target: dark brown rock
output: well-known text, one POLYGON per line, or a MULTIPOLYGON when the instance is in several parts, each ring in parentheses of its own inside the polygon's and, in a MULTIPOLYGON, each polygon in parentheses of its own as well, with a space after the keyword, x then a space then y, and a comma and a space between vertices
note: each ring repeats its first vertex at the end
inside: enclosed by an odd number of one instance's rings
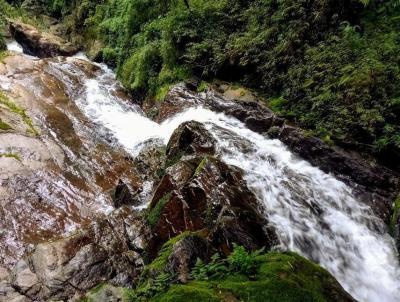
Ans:
POLYGON ((168 144, 166 153, 169 161, 174 160, 172 159, 180 158, 183 154, 187 155, 191 155, 195 154, 197 155, 214 154, 216 151, 216 142, 214 138, 206 129, 200 122, 191 121, 182 124, 175 130, 168 144))
POLYGON ((135 195, 129 187, 123 180, 119 180, 119 182, 114 192, 113 197, 114 208, 119 208, 124 205, 137 205, 139 201, 135 198, 135 195))
POLYGON ((190 271, 193 267, 198 259, 200 259, 204 262, 208 260, 211 252, 211 248, 208 242, 202 237, 193 235, 189 235, 179 241, 175 244, 171 253, 168 259, 167 270, 173 274, 177 274, 179 281, 183 283, 187 283, 189 278, 190 271))
POLYGON ((10 32, 13 37, 23 48, 25 53, 31 55, 36 56, 42 58, 60 56, 70 56, 74 54, 80 50, 73 45, 54 35, 42 32, 30 25, 15 21, 9 20, 9 28, 10 32))
POLYGON ((207 229, 209 233, 207 238, 217 250, 227 253, 232 249, 232 243, 237 243, 251 250, 265 246, 269 248, 275 244, 275 235, 272 229, 267 227, 268 223, 264 216, 256 198, 246 185, 240 169, 227 165, 212 156, 203 158, 192 158, 188 160, 182 160, 173 166, 167 169, 166 174, 155 192, 150 205, 150 215, 154 215, 157 210, 157 220, 152 222, 152 236, 147 247, 151 259, 155 257, 156 253, 166 241, 186 231, 196 231, 207 229), (182 181, 176 182, 176 175, 180 171, 186 171, 182 181))

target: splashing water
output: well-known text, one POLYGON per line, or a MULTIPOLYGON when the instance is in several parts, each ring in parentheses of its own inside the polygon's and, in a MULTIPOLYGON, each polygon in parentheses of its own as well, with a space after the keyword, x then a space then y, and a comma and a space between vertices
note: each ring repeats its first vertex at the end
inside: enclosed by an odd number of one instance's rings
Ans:
POLYGON ((14 40, 11 40, 7 41, 7 50, 10 51, 17 53, 18 53, 22 54, 23 53, 23 49, 21 45, 17 42, 14 40))
POLYGON ((150 139, 160 139, 166 144, 174 130, 183 122, 193 120, 204 123, 217 140, 220 155, 225 162, 243 169, 249 187, 265 207, 265 214, 270 222, 276 229, 282 249, 293 250, 320 264, 332 273, 349 293, 361 301, 379 302, 383 301, 392 302, 397 301, 400 294, 400 275, 393 240, 383 232, 383 223, 373 216, 370 209, 356 200, 348 186, 293 155, 279 140, 271 140, 248 129, 244 124, 233 118, 202 108, 191 108, 159 124, 146 118, 139 106, 130 104, 118 98, 115 93, 117 83, 112 72, 102 65, 102 73, 96 78, 84 79, 84 93, 75 100, 86 116, 111 132, 112 136, 134 156, 138 154, 143 143, 150 139))

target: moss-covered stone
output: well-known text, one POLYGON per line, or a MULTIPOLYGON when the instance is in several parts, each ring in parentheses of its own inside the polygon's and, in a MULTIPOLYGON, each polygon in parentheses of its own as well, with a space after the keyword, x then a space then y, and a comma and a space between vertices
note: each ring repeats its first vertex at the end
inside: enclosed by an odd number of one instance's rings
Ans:
POLYGON ((171 197, 172 193, 170 192, 168 193, 162 197, 150 211, 147 217, 147 220, 150 226, 153 227, 156 225, 160 217, 162 210, 166 204, 167 204, 171 197))
POLYGON ((269 301, 272 302, 321 302, 354 301, 349 294, 347 294, 337 281, 325 270, 319 266, 294 253, 269 253, 258 257, 259 267, 256 276, 247 276, 239 274, 230 274, 222 278, 206 281, 194 281, 186 285, 172 285, 167 292, 155 296, 149 301, 238 301, 261 302, 269 301))
POLYGON ((9 130, 13 128, 8 124, 5 122, 1 120, 1 117, 0 120, 0 130, 9 130))
POLYGON ((167 293, 161 294, 154 297, 149 301, 154 302, 187 302, 191 301, 214 302, 218 302, 222 300, 218 296, 214 291, 214 290, 207 287, 207 283, 203 282, 194 282, 188 285, 174 285, 169 289, 167 293))
POLYGON ((27 114, 25 109, 19 106, 14 102, 7 97, 4 93, 0 91, 0 105, 1 105, 5 106, 8 110, 20 116, 24 122, 28 127, 28 131, 35 136, 39 134, 35 127, 34 126, 31 118, 27 114))
POLYGON ((165 268, 167 264, 168 258, 171 254, 173 250, 174 245, 181 240, 188 236, 192 234, 191 232, 185 232, 171 239, 165 243, 161 249, 158 254, 158 257, 149 264, 146 268, 146 270, 151 271, 152 276, 153 275, 161 272, 166 269, 165 268))

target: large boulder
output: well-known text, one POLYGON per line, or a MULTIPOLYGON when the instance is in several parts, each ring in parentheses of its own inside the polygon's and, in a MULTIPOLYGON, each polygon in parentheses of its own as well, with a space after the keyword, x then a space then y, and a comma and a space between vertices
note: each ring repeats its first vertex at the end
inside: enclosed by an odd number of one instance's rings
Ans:
POLYGON ((270 227, 254 194, 249 190, 243 177, 243 173, 239 168, 227 165, 214 156, 215 146, 211 135, 200 125, 194 122, 190 122, 179 127, 173 135, 167 149, 167 159, 172 165, 167 168, 165 174, 154 193, 149 208, 147 219, 151 229, 151 233, 146 250, 152 260, 163 244, 172 238, 186 231, 195 231, 206 230, 208 233, 206 237, 213 247, 223 253, 228 254, 234 242, 252 250, 265 246, 269 248, 275 244, 275 233, 270 227), (200 154, 194 151, 200 149, 200 154))
POLYGON ((65 41, 61 38, 45 32, 41 32, 33 26, 16 21, 9 21, 9 26, 10 32, 14 39, 23 47, 25 54, 33 55, 42 58, 60 56, 70 56, 78 52, 79 48, 65 41))

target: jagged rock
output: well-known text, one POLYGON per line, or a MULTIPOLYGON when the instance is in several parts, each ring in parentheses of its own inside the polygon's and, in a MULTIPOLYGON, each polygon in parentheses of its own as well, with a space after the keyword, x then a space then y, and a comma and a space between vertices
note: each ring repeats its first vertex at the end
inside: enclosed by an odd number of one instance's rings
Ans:
POLYGON ((161 175, 164 168, 166 157, 165 151, 165 147, 160 143, 156 141, 151 141, 146 143, 146 146, 142 150, 135 158, 133 162, 135 167, 143 181, 159 181, 161 175))
POLYGON ((118 184, 115 190, 113 195, 113 199, 114 207, 116 208, 120 208, 121 206, 128 205, 137 205, 138 201, 138 200, 134 198, 135 194, 136 193, 133 193, 131 189, 124 181, 120 179, 118 184))
POLYGON ((73 45, 56 36, 47 33, 41 32, 33 26, 16 21, 10 20, 9 25, 10 32, 14 38, 23 48, 25 53, 43 58, 49 57, 60 56, 70 56, 76 53, 79 49, 73 45))
POLYGON ((211 248, 207 241, 199 236, 189 235, 179 241, 175 244, 171 253, 168 258, 167 268, 169 272, 173 274, 177 274, 178 278, 181 283, 187 283, 189 278, 190 271, 193 267, 198 259, 200 259, 204 262, 209 259, 211 248))
MULTIPOLYGON (((152 228, 147 250, 150 258, 154 258, 157 252, 167 240, 185 231, 196 231, 204 229, 209 230, 208 239, 218 250, 227 254, 231 249, 234 242, 244 246, 248 249, 253 250, 265 246, 270 247, 275 244, 275 235, 272 229, 268 227, 268 222, 265 218, 254 194, 248 189, 241 170, 235 167, 227 165, 214 157, 210 154, 206 156, 193 156, 194 145, 201 141, 201 146, 210 135, 205 129, 201 132, 196 132, 199 136, 194 135, 185 137, 189 137, 183 145, 169 143, 177 147, 173 153, 182 156, 180 160, 167 169, 166 173, 154 193, 150 206, 148 220, 152 228)), ((177 142, 181 141, 179 137, 191 128, 189 123, 177 130, 171 141, 177 142)))
MULTIPOLYGON (((86 226, 95 218, 103 216, 112 204, 112 192, 120 179, 131 188, 133 193, 142 193, 143 182, 127 152, 109 140, 112 136, 83 114, 78 104, 74 102, 85 93, 84 83, 86 79, 96 78, 101 70, 96 66, 84 60, 62 57, 37 60, 18 54, 10 53, 0 64, 1 98, 8 100, 12 104, 11 108, 1 105, 0 119, 12 128, 5 131, 0 130, 0 153, 11 152, 15 157, 0 157, 0 266, 11 268, 20 259, 30 246, 45 241, 59 239, 68 231, 86 226)), ((110 78, 103 83, 115 87, 113 91, 121 99, 128 101, 129 97, 116 84, 115 80, 110 78)))
POLYGON ((134 279, 140 274, 143 263, 142 259, 138 252, 142 251, 142 223, 140 217, 127 208, 121 208, 110 216, 95 222, 87 228, 67 238, 52 242, 37 245, 34 251, 24 259, 20 260, 13 270, 10 279, 11 286, 18 289, 19 293, 34 301, 61 300, 78 296, 102 282, 109 282, 114 285, 129 287, 134 279))
POLYGON ((168 142, 166 154, 169 161, 173 160, 175 158, 179 158, 181 154, 191 155, 194 154, 199 155, 210 154, 214 154, 216 150, 216 142, 212 135, 211 135, 201 123, 192 121, 181 124, 175 131, 168 142))
POLYGON ((228 102, 218 98, 210 93, 208 102, 211 104, 212 109, 218 112, 222 112, 239 120, 243 122, 250 129, 256 132, 262 133, 268 131, 271 127, 276 126, 280 127, 284 124, 284 120, 278 117, 269 109, 255 102, 244 101, 236 100, 228 102))
POLYGON ((0 302, 31 302, 32 300, 21 294, 14 288, 13 288, 9 282, 5 281, 0 281, 0 302))

